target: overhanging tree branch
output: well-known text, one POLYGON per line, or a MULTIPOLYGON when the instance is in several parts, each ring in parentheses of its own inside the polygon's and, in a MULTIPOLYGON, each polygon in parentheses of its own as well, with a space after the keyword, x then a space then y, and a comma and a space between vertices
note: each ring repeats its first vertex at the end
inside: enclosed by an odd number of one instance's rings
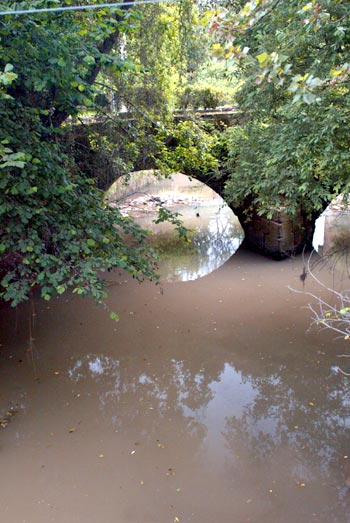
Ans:
MULTIPOLYGON (((118 27, 116 27, 116 30, 101 42, 97 49, 100 55, 110 54, 112 50, 117 43, 120 36, 120 31, 118 27)), ((89 85, 93 85, 101 69, 102 65, 101 60, 97 60, 88 72, 83 80, 85 84, 89 85)), ((58 109, 55 108, 53 113, 51 117, 51 123, 54 127, 58 127, 69 117, 69 112, 58 109)), ((115 15, 115 20, 120 23, 123 17, 119 14, 115 15)), ((121 9, 125 11, 130 9, 130 5, 127 5, 121 9)), ((123 0, 126 2, 128 0, 123 0)))

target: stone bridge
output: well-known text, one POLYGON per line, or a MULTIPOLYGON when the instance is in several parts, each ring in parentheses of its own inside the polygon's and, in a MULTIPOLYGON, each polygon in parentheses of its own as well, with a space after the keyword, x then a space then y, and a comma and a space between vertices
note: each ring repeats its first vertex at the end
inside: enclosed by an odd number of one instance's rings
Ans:
MULTIPOLYGON (((234 213, 238 216, 245 233, 245 245, 275 259, 282 259, 301 251, 306 244, 311 244, 315 220, 307 220, 301 212, 297 218, 293 219, 287 214, 286 209, 282 208, 269 219, 254 213, 248 219, 245 212, 245 201, 239 208, 231 206, 234 213)), ((120 175, 106 157, 99 157, 98 151, 91 151, 89 140, 85 134, 87 130, 96 129, 103 135, 104 131, 105 121, 87 119, 79 122, 77 126, 73 126, 73 132, 67 133, 68 141, 71 145, 74 156, 79 155, 77 159, 85 173, 97 180, 97 185, 105 191, 120 175), (79 158, 80 153, 84 158, 79 158), (89 149, 89 155, 85 154, 89 149)), ((235 108, 229 108, 224 110, 210 110, 196 111, 195 116, 210 122, 220 129, 239 122, 240 112, 235 108)), ((191 173, 191 177, 195 177, 213 189, 221 196, 225 198, 223 191, 225 180, 211 179, 204 175, 195 176, 191 173)), ((144 156, 131 165, 130 171, 150 169, 154 167, 147 156, 144 156)), ((174 114, 177 121, 189 119, 189 115, 179 112, 174 114)), ((129 117, 126 112, 121 118, 127 122, 129 117)))

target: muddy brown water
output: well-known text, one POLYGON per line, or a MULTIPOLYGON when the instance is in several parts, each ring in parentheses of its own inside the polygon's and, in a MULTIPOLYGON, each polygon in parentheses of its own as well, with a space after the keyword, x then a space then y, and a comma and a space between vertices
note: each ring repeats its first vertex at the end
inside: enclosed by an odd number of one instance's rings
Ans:
MULTIPOLYGON (((339 362, 347 372, 350 361, 336 357, 348 351, 345 340, 335 340, 331 332, 307 332, 310 320, 304 295, 292 293, 286 286, 302 287, 299 278, 302 268, 300 257, 277 263, 240 249, 226 264, 211 274, 195 281, 163 284, 163 291, 151 283, 138 284, 125 274, 111 275, 109 306, 120 313, 120 323, 114 323, 102 309, 77 297, 62 297, 49 303, 35 302, 34 348, 33 359, 28 351, 28 305, 16 311, 3 307, 0 317, 0 418, 9 420, 0 427, 0 471, 1 523, 317 523, 344 523, 350 521, 350 492, 345 485, 346 457, 350 455, 349 380, 335 370, 339 362)), ((307 280, 305 288, 313 289, 313 284, 307 280)))

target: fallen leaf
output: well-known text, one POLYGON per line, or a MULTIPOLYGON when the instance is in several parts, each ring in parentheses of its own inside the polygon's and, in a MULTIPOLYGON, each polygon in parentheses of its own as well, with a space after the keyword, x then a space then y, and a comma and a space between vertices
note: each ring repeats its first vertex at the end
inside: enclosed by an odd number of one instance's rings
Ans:
POLYGON ((310 406, 315 406, 315 403, 311 401, 309 403, 310 406))
POLYGON ((131 455, 135 454, 136 452, 134 449, 132 452, 131 450, 131 455))
POLYGON ((176 516, 175 515, 174 522, 176 523, 180 522, 180 519, 176 516))
POLYGON ((54 371, 53 374, 57 376, 58 375, 60 374, 60 371, 54 371))
POLYGON ((100 454, 99 457, 100 458, 104 458, 104 454, 100 454))
POLYGON ((70 429, 69 428, 69 433, 71 433, 75 432, 76 428, 74 427, 70 429))

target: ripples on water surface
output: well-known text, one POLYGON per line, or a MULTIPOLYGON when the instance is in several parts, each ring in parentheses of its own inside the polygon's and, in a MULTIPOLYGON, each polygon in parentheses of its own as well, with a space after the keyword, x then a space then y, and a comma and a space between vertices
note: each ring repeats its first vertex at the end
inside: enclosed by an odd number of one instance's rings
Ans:
MULTIPOLYGON (((1 521, 15 523, 193 523, 344 523, 349 521, 350 493, 344 486, 345 456, 350 454, 349 381, 335 370, 340 360, 345 371, 349 371, 349 361, 335 357, 349 347, 343 340, 335 341, 329 333, 306 332, 309 322, 305 296, 289 292, 287 284, 300 288, 301 261, 297 259, 276 263, 240 250, 229 262, 211 275, 192 282, 164 284, 164 295, 152 284, 137 284, 124 274, 110 276, 110 306, 122 317, 117 325, 103 310, 77 297, 36 303, 35 344, 33 359, 26 353, 28 317, 26 305, 16 313, 8 308, 1 309, 0 390, 0 414, 4 418, 10 406, 17 410, 0 429, 1 489, 1 521)), ((312 290, 311 283, 306 280, 306 288, 312 290)))

